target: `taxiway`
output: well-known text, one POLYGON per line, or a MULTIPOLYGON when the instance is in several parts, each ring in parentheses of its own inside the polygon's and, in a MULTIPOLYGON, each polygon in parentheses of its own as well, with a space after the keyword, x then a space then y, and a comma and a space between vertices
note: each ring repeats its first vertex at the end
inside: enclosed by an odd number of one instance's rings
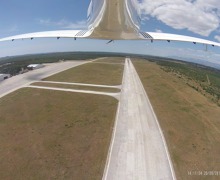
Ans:
POLYGON ((4 81, 0 82, 0 98, 20 88, 30 84, 35 81, 38 81, 42 79, 60 72, 83 64, 89 62, 87 61, 69 61, 65 62, 57 63, 50 64, 45 67, 31 71, 28 72, 20 75, 14 76, 4 81))

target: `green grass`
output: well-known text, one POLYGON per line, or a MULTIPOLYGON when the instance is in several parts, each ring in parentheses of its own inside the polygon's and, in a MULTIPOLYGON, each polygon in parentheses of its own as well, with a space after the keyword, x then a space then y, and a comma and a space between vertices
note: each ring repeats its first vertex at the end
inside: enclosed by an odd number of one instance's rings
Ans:
POLYGON ((180 78, 185 79, 185 82, 191 87, 197 91, 199 91, 203 94, 208 94, 213 101, 217 104, 220 105, 220 71, 212 68, 201 67, 187 63, 182 63, 166 61, 157 61, 157 64, 160 65, 163 70, 167 72, 172 73, 176 75, 180 78), (208 77, 210 81, 209 83, 207 77, 208 77))
POLYGON ((106 96, 93 95, 77 93, 55 91, 25 88, 14 92, 0 99, 0 175, 1 179, 93 179, 101 179, 103 173, 111 137, 118 102, 113 98, 106 96))
POLYGON ((123 67, 125 66, 117 64, 88 63, 83 65, 75 67, 66 71, 62 72, 50 77, 44 79, 44 80, 49 81, 57 81, 68 82, 83 83, 94 84, 113 85, 120 85, 122 81, 123 67))

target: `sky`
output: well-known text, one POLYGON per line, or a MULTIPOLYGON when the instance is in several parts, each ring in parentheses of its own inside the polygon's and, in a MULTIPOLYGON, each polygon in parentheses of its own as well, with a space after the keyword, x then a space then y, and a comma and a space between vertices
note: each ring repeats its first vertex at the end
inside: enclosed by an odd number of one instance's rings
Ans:
MULTIPOLYGON (((78 39, 75 41, 72 39, 56 39, 45 38, 45 39, 21 40, 0 43, 0 57, 26 54, 52 52, 79 51, 95 51, 118 52, 126 52, 139 54, 180 57, 205 60, 220 64, 220 47, 208 47, 208 52, 204 45, 198 44, 174 42, 157 42, 151 43, 147 41, 115 41, 107 45, 105 40, 98 40, 78 39)), ((220 0, 132 0, 138 5, 138 9, 141 16, 141 30, 148 32, 158 32, 171 33, 192 36, 220 42, 220 0)), ((30 0, 26 1, 20 0, 2 0, 0 3, 0 38, 19 34, 42 31, 78 29, 85 29, 87 20, 87 9, 91 0, 30 0)))

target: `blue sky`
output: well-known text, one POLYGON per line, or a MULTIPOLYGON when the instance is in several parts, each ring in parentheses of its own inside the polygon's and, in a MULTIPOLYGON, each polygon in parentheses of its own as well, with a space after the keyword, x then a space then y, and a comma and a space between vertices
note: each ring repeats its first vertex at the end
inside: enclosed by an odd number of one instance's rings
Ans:
MULTIPOLYGON (((88 6, 90 2, 89 0, 31 0, 26 1, 16 0, 2 0, 0 3, 0 38, 25 33, 40 31, 74 29, 81 29, 85 27, 88 6)), ((142 14, 142 24, 141 29, 144 31, 155 31, 169 33, 173 33, 198 37, 214 41, 220 40, 220 30, 219 26, 220 18, 220 0, 214 0, 207 2, 204 0, 159 0, 155 1, 151 0, 143 0, 139 2, 139 7, 142 14)), ((203 45, 194 45, 190 43, 160 42, 156 42, 152 43, 144 41, 119 41, 106 45, 106 41, 100 40, 81 40, 73 41, 73 39, 39 39, 9 42, 0 42, 0 57, 35 53, 63 51, 99 51, 122 52, 130 52, 144 54, 167 56, 175 56, 204 59, 218 63, 218 59, 220 59, 220 48, 216 47, 210 47, 207 53, 203 45)))

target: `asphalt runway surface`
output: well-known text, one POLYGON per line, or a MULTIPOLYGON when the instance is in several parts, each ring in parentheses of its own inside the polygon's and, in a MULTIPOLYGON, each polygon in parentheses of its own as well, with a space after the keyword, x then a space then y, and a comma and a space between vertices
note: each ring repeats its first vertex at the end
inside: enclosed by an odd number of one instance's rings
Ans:
POLYGON ((127 58, 126 60, 121 94, 117 117, 116 116, 115 128, 113 133, 111 145, 109 151, 108 158, 104 173, 103 180, 132 180, 136 179, 141 180, 169 180, 176 179, 175 175, 164 138, 155 114, 145 91, 137 73, 131 61, 127 58))

